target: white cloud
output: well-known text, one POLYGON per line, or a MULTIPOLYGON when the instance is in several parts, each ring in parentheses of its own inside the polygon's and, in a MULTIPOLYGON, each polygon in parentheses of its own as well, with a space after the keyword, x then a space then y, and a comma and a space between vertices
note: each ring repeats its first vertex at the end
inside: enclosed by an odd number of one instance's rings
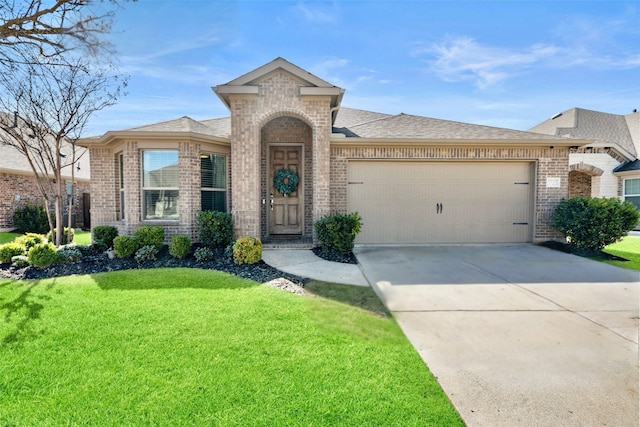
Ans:
POLYGON ((322 23, 336 23, 336 11, 325 7, 322 7, 323 3, 315 2, 312 7, 309 3, 301 2, 296 4, 293 9, 298 16, 300 16, 306 20, 311 22, 322 23))
POLYGON ((413 56, 421 56, 426 54, 434 58, 430 61, 430 70, 445 81, 461 81, 468 80, 473 81, 478 88, 483 89, 495 84, 509 77, 515 73, 531 66, 557 54, 560 49, 552 45, 536 44, 520 51, 496 46, 483 45, 468 37, 459 37, 440 43, 436 43, 413 50, 413 56))

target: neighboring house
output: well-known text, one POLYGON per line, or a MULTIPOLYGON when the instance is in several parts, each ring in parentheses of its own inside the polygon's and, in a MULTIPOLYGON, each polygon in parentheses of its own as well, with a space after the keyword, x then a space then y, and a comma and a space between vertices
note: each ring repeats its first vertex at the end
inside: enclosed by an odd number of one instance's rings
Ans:
POLYGON ((569 196, 604 197, 618 197, 633 202, 640 210, 640 161, 638 157, 640 153, 640 114, 636 111, 626 115, 619 115, 577 108, 573 108, 558 114, 534 127, 528 131, 563 137, 590 139, 592 143, 571 151, 569 158, 570 169, 569 180, 569 196))
MULTIPOLYGON (((9 231, 14 230, 13 217, 15 210, 27 202, 35 204, 42 203, 42 196, 31 168, 25 156, 12 146, 0 142, 0 231, 9 231)), ((77 152, 80 157, 75 172, 75 215, 72 215, 72 221, 75 216, 75 226, 79 227, 88 226, 88 206, 86 206, 87 220, 85 224, 85 202, 88 202, 90 171, 89 155, 86 149, 77 146, 77 152)), ((69 188, 71 181, 71 167, 65 167, 62 171, 69 188)), ((67 153, 71 153, 71 147, 69 146, 67 153)), ((6 133, 1 137, 8 137, 6 133)), ((61 153, 65 154, 64 148, 61 153)))
POLYGON ((390 115, 340 107, 345 91, 280 58, 213 89, 230 111, 230 117, 197 122, 187 117, 126 130, 114 131, 80 142, 91 150, 92 225, 112 224, 128 235, 143 223, 164 225, 167 237, 179 233, 197 238, 195 219, 199 209, 215 209, 232 213, 236 236, 251 235, 271 242, 282 238, 314 243, 314 222, 331 213, 359 212, 364 222, 356 242, 374 244, 524 242, 541 241, 562 237, 548 224, 555 205, 568 195, 569 152, 589 141, 441 120, 404 114, 390 115), (274 174, 288 168, 300 177, 296 190, 285 196, 274 187, 274 174))

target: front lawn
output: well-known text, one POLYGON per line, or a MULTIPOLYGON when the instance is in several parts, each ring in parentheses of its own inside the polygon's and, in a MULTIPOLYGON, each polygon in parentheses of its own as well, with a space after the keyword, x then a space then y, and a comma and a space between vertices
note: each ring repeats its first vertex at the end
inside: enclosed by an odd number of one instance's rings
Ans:
POLYGON ((393 318, 343 303, 372 307, 368 295, 340 297, 340 290, 324 291, 328 298, 299 296, 217 271, 178 268, 124 271, 32 281, 0 281, 0 425, 197 425, 248 426, 255 425, 452 426, 464 424, 393 318))
POLYGON ((11 242, 16 238, 22 235, 23 234, 12 232, 0 232, 0 244, 3 244, 11 242))
POLYGON ((628 236, 621 241, 608 246, 604 250, 604 252, 624 258, 630 261, 622 261, 599 259, 598 260, 606 263, 633 270, 640 270, 640 237, 628 236))
MULTIPOLYGON (((91 245, 91 232, 79 229, 75 229, 74 238, 74 242, 80 245, 91 245)), ((21 233, 9 232, 0 232, 0 244, 8 243, 13 241, 16 238, 22 235, 21 233)))

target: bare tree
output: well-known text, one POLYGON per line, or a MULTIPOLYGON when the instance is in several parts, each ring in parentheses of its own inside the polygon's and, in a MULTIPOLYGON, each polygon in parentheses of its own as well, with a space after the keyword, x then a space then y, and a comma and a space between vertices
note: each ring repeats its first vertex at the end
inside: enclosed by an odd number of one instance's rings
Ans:
POLYGON ((53 204, 56 219, 55 228, 50 218, 50 228, 54 232, 56 246, 62 243, 64 206, 67 201, 67 193, 63 175, 63 168, 73 168, 78 159, 76 143, 92 114, 115 103, 126 86, 126 78, 118 74, 116 69, 110 65, 101 65, 84 56, 61 55, 55 65, 37 64, 39 52, 35 51, 33 60, 19 66, 12 66, 12 74, 0 74, 0 111, 16 111, 20 114, 0 114, 0 139, 2 143, 12 146, 25 156, 34 174, 47 208, 53 204))
POLYGON ((35 48, 39 51, 39 63, 45 58, 54 59, 63 52, 79 47, 95 52, 103 48, 109 48, 109 43, 101 36, 110 32, 118 0, 0 0, 0 64, 5 65, 10 64, 17 60, 24 60, 24 56, 15 54, 26 47, 35 48))

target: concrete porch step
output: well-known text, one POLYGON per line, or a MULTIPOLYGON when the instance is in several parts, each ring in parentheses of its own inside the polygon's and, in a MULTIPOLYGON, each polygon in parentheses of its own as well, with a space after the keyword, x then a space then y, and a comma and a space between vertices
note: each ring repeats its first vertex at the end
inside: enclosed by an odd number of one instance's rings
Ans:
POLYGON ((270 236, 269 238, 265 238, 262 242, 263 246, 263 249, 310 249, 314 246, 311 237, 291 236, 270 236))

